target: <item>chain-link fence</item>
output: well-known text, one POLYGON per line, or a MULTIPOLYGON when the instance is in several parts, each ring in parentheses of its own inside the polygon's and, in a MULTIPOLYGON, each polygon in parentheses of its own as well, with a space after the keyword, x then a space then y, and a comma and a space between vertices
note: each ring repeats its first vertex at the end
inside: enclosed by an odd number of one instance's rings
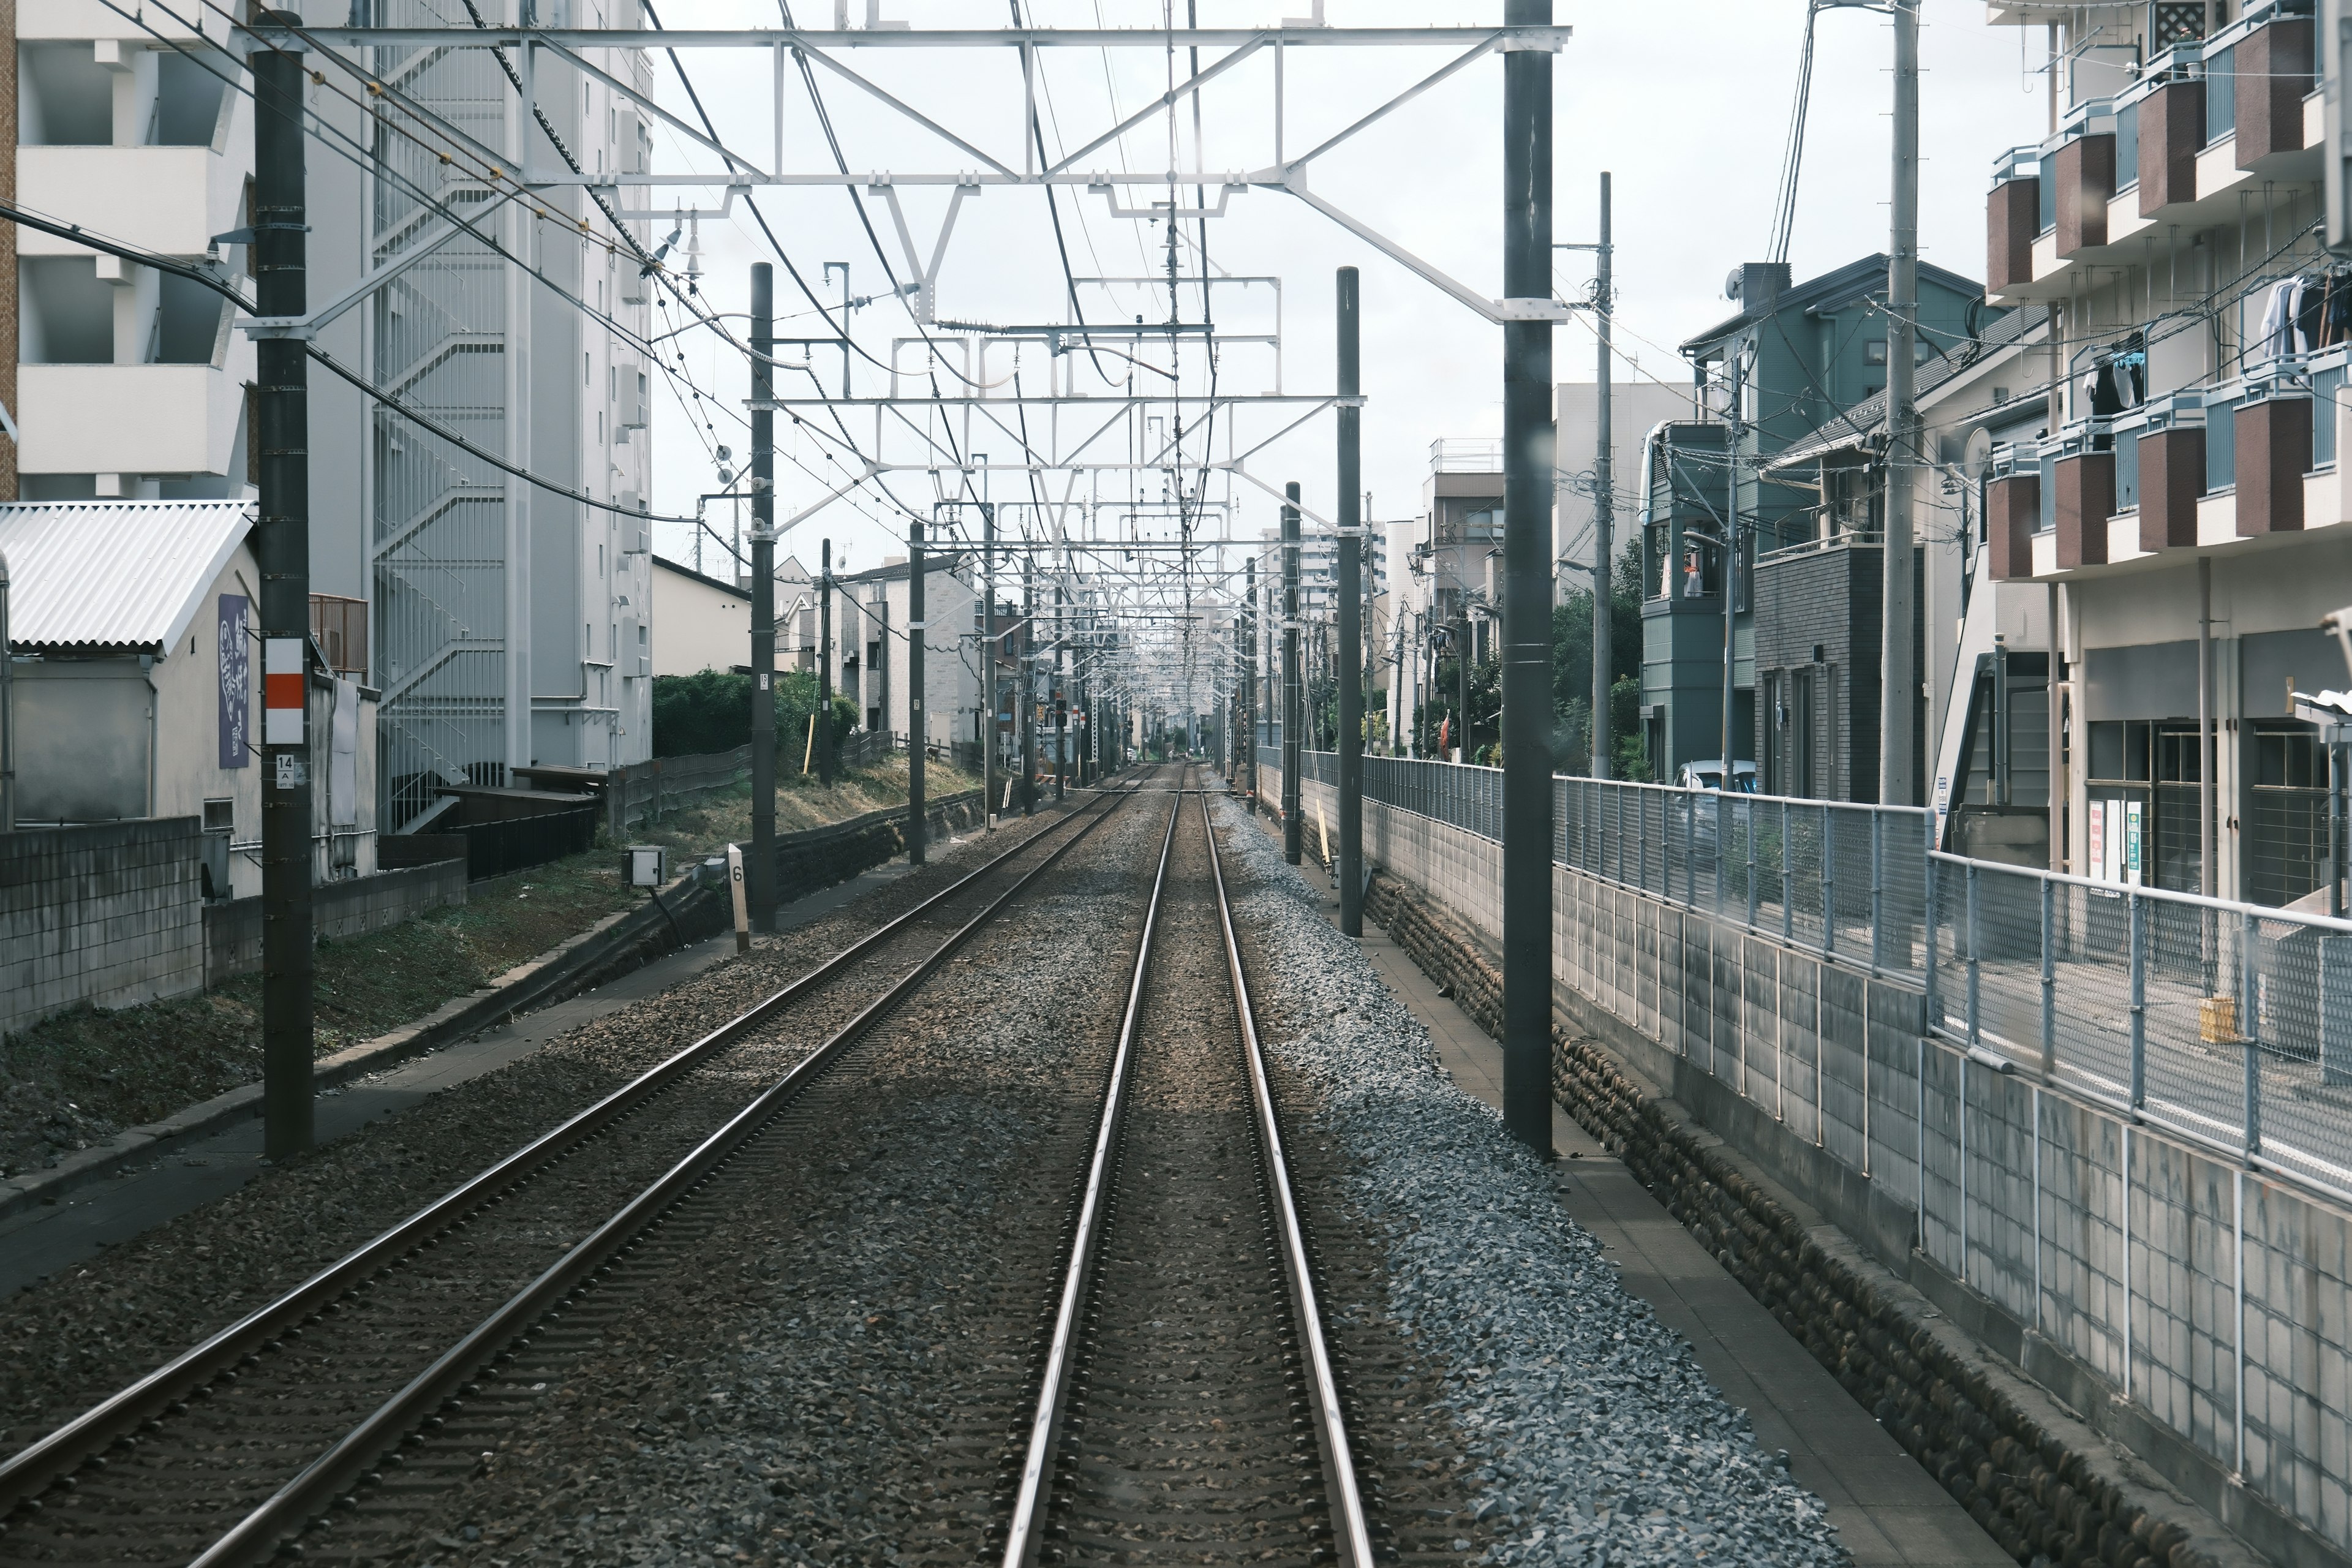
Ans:
POLYGON ((1927 980, 1930 1024, 1994 1061, 2032 1067, 2084 1096, 2203 1144, 2340 1193, 2352 1193, 2352 922, 1936 854, 1930 859, 1935 887, 1934 966, 1927 980))
POLYGON ((1924 895, 1930 814, 1919 809, 1782 798, 1556 776, 1554 857, 1558 863, 1802 947, 1895 973, 1916 973, 1924 962, 1924 895))

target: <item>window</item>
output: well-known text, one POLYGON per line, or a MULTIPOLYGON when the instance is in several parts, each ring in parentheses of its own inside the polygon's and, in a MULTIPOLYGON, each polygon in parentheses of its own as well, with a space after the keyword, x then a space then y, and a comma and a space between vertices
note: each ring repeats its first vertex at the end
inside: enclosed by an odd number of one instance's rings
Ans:
POLYGON ((2258 721, 2252 740, 2252 776, 2247 803, 2249 858, 2246 896, 2251 902, 2273 905, 2291 903, 2322 885, 2322 869, 2328 858, 2327 763, 2314 725, 2291 721, 2258 721))
POLYGON ((205 799, 202 805, 202 830, 207 832, 233 833, 235 825, 235 798, 205 799))
POLYGON ((2101 879, 2145 883, 2173 891, 2197 891, 2200 886, 2202 848, 2197 824, 2201 772, 2197 725, 2191 721, 2098 721, 2089 724, 2088 829, 2093 854, 2086 874, 2101 879))
POLYGON ((1884 337, 1866 340, 1864 344, 1865 364, 1882 366, 1887 363, 1888 359, 1887 342, 1884 337))

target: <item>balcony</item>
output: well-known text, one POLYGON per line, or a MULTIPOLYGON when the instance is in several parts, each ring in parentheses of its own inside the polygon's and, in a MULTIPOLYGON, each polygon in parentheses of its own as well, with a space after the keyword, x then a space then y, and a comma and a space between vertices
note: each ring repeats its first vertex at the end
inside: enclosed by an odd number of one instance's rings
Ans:
POLYGON ((19 370, 21 468, 26 474, 226 474, 243 406, 243 382, 252 374, 249 358, 241 374, 208 364, 25 364, 19 370))
MULTIPOLYGON (((75 223, 85 223, 131 246, 169 257, 203 257, 212 236, 239 226, 246 164, 206 147, 25 146, 17 151, 18 193, 26 207, 75 223)), ((94 253, 72 242, 25 228, 18 233, 20 256, 87 256, 94 253)))

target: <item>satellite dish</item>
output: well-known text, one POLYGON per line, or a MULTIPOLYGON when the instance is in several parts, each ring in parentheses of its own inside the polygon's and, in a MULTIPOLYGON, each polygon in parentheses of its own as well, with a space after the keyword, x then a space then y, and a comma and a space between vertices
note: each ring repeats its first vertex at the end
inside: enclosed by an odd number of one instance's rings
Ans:
POLYGON ((1969 434, 1965 445, 1962 460, 1962 468, 1967 479, 1972 483, 1982 479, 1988 472, 1994 443, 1990 429, 1979 426, 1969 434))

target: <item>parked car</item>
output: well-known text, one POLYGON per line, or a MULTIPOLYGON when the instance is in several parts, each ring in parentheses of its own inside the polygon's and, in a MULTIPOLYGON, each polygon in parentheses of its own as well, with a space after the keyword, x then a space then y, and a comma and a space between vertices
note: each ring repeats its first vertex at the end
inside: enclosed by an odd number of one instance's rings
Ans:
MULTIPOLYGON (((1680 787, 1695 790, 1717 790, 1722 787, 1722 763, 1718 758, 1687 763, 1682 766, 1677 782, 1680 787)), ((1756 763, 1748 761, 1738 761, 1733 763, 1733 792, 1753 795, 1759 793, 1756 763)))

